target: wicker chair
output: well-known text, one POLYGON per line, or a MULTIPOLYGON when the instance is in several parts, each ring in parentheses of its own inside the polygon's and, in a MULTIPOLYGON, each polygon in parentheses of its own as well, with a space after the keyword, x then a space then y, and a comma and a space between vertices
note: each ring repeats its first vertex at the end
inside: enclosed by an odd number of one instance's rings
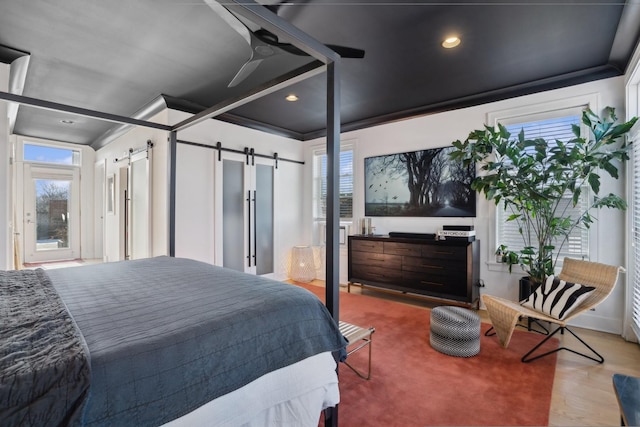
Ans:
POLYGON ((530 362, 563 349, 601 363, 605 361, 603 357, 578 336, 567 326, 568 322, 582 313, 595 307, 611 293, 618 279, 618 275, 622 268, 594 262, 565 258, 562 270, 558 276, 561 280, 592 286, 596 288, 575 310, 562 320, 557 319, 527 307, 523 307, 520 303, 489 295, 483 295, 482 300, 485 305, 499 341, 503 347, 507 348, 518 320, 523 317, 549 322, 558 326, 554 331, 549 334, 538 344, 522 357, 522 362, 530 362), (562 347, 531 357, 534 352, 558 332, 564 334, 565 330, 572 334, 581 343, 590 350, 593 355, 582 353, 567 347, 562 347))

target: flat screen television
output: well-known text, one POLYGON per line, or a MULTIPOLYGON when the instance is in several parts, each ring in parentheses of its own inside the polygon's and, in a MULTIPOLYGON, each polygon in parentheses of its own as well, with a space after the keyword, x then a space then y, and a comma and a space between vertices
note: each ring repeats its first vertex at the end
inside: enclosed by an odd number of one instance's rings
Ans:
POLYGON ((453 161, 448 154, 455 148, 451 146, 364 158, 365 176, 365 216, 444 217, 476 217, 476 196, 470 185, 475 176, 475 163, 465 167, 461 161, 453 161))

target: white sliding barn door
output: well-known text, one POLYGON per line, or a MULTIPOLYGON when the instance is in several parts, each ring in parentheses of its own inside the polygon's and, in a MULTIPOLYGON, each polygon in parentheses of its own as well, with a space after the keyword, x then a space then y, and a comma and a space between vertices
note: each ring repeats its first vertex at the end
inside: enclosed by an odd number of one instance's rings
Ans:
POLYGON ((151 198, 151 150, 146 150, 131 156, 129 164, 127 168, 126 213, 125 239, 126 243, 126 259, 139 259, 151 257, 151 218, 150 214, 151 198))
POLYGON ((175 244, 176 256, 193 259, 211 264, 215 264, 214 245, 214 156, 215 150, 206 148, 184 144, 177 145, 176 167, 176 227, 175 244))
POLYGON ((273 160, 233 153, 222 152, 221 161, 216 161, 216 232, 222 238, 217 240, 216 263, 225 267, 252 274, 265 275, 272 275, 274 271, 274 186, 275 178, 273 160))
POLYGON ((274 193, 277 178, 273 160, 226 151, 219 152, 214 149, 185 144, 178 144, 177 152, 176 177, 176 256, 190 258, 252 274, 265 275, 275 275, 274 227, 274 193))
POLYGON ((106 208, 105 204, 106 194, 106 182, 105 177, 106 165, 104 160, 95 163, 94 168, 94 258, 99 259, 103 259, 104 255, 104 247, 105 241, 104 237, 106 208))
POLYGON ((130 246, 132 259, 148 258, 151 254, 150 252, 151 244, 151 217, 150 213, 151 199, 151 182, 150 178, 151 174, 151 163, 149 157, 152 155, 150 150, 132 157, 130 167, 129 165, 130 177, 129 185, 130 191, 130 200, 131 206, 130 213, 131 223, 130 246))

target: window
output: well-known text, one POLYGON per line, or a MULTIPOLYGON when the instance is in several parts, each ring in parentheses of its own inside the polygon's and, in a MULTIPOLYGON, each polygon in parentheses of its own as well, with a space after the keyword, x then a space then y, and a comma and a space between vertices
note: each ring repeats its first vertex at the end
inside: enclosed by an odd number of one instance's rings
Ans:
POLYGON ((80 165, 80 151, 30 143, 25 142, 23 146, 23 161, 65 165, 80 165))
POLYGON ((640 339, 640 151, 637 146, 640 141, 640 134, 636 133, 635 139, 632 146, 633 147, 632 158, 633 164, 632 168, 633 180, 633 188, 632 215, 631 221, 632 231, 632 254, 629 256, 633 258, 634 272, 632 279, 632 319, 631 326, 637 337, 640 339))
MULTIPOLYGON (((511 134, 511 138, 515 138, 523 129, 527 139, 542 138, 550 142, 555 140, 568 141, 574 137, 570 127, 574 124, 581 125, 581 117, 578 113, 563 116, 533 121, 526 121, 511 124, 503 123, 511 134)), ((557 254, 560 261, 566 256, 586 259, 589 255, 589 230, 581 227, 575 227, 566 241, 562 245, 562 238, 558 238, 555 244, 557 254)), ((498 205, 496 218, 497 224, 497 243, 506 245, 510 250, 517 251, 523 249, 524 243, 518 228, 518 221, 506 221, 512 212, 505 210, 498 205)), ((564 206, 571 217, 577 219, 580 214, 586 210, 589 196, 588 186, 585 186, 578 204, 573 208, 571 198, 567 196, 564 206)))
MULTIPOLYGON (((341 219, 350 219, 353 215, 353 150, 351 146, 343 146, 340 153, 339 168, 339 210, 341 219)), ((314 154, 314 215, 316 220, 325 219, 327 215, 327 156, 325 151, 316 151, 314 154)))

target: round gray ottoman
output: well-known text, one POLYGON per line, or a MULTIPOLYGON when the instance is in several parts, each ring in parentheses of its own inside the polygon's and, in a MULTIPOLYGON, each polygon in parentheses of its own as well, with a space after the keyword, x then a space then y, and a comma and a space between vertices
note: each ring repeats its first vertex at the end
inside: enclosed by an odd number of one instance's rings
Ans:
POLYGON ((460 307, 450 306, 439 306, 431 310, 430 343, 435 350, 448 355, 460 357, 469 357, 474 356, 480 352, 480 318, 478 314, 471 310, 460 307))

